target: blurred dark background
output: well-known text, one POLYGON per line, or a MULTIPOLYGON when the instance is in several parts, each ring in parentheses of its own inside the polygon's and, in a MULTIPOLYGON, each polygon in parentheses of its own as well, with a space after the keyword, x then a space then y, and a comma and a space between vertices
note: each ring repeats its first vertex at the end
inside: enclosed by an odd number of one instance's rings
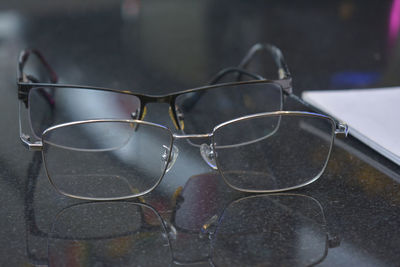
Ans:
POLYGON ((400 15, 399 1, 357 1, 353 0, 331 1, 250 1, 144 1, 134 0, 112 1, 48 1, 3 1, 0 5, 0 25, 1 51, 8 55, 7 67, 14 71, 17 53, 21 48, 34 47, 42 50, 64 82, 116 87, 152 93, 170 92, 203 84, 217 71, 225 66, 237 65, 247 50, 256 42, 270 42, 281 48, 294 78, 295 92, 314 89, 351 88, 399 85, 399 61, 400 47, 398 38, 400 15))

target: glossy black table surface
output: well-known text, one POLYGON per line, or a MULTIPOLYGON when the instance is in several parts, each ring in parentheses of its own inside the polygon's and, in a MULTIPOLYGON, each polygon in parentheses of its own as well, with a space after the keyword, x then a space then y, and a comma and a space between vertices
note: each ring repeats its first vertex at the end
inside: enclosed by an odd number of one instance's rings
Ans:
MULTIPOLYGON (((143 1, 136 0, 107 1, 24 1, 0 2, 0 88, 1 92, 0 187, 1 213, 0 266, 163 266, 185 264, 197 264, 203 266, 294 266, 320 265, 325 266, 398 266, 400 261, 400 167, 381 156, 352 137, 336 140, 326 171, 319 180, 304 188, 280 194, 254 195, 234 191, 225 184, 217 172, 211 170, 202 159, 197 148, 189 146, 182 140, 177 142, 180 152, 176 163, 153 192, 138 199, 109 202, 94 202, 72 199, 59 194, 47 180, 40 153, 26 150, 19 140, 16 76, 17 57, 20 50, 29 47, 38 48, 44 53, 59 75, 62 82, 110 87, 151 94, 163 94, 204 85, 221 68, 237 65, 248 49, 257 42, 273 43, 282 50, 292 74, 294 93, 300 95, 303 90, 383 87, 400 85, 400 1, 338 1, 293 3, 289 1, 143 1)), ((168 106, 151 104, 146 119, 173 128, 168 112, 168 106)), ((299 104, 288 102, 285 108, 291 110, 306 109, 299 104)))

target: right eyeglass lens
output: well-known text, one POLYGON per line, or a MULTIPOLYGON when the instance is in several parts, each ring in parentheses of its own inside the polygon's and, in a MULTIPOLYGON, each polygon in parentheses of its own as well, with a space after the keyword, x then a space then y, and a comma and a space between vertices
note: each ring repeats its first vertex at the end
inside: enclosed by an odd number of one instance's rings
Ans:
MULTIPOLYGON (((274 111, 278 111, 282 109, 282 90, 280 86, 274 83, 263 82, 257 83, 238 84, 213 88, 207 90, 203 90, 185 94, 178 96, 176 100, 176 105, 178 112, 182 113, 183 117, 183 123, 181 122, 183 129, 186 134, 198 134, 211 132, 216 125, 229 120, 246 115, 264 112, 274 111)), ((191 142, 196 142, 196 140, 191 140, 191 142)))
POLYGON ((39 87, 37 88, 32 88, 29 93, 29 117, 32 130, 36 137, 40 138, 44 130, 54 125, 74 121, 78 121, 92 119, 132 119, 131 114, 140 109, 140 99, 136 96, 109 91, 70 87, 66 88, 62 87, 39 87))
POLYGON ((334 122, 326 117, 309 114, 274 113, 266 115, 257 116, 233 122, 216 129, 214 133, 213 145, 216 155, 217 167, 228 184, 240 190, 268 191, 275 190, 282 190, 307 184, 317 179, 322 173, 329 157, 334 135, 334 122))
POLYGON ((74 124, 55 128, 44 133, 42 137, 43 143, 43 156, 45 165, 49 178, 56 188, 62 193, 79 198, 102 199, 132 197, 147 192, 157 185, 165 172, 170 154, 172 139, 172 133, 165 128, 136 121, 129 122, 123 121, 100 121, 74 124))

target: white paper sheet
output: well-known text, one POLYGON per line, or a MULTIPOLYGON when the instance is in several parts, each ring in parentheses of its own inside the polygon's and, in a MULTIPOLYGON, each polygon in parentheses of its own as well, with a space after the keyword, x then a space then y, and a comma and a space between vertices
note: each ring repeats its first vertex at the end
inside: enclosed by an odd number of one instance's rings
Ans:
POLYGON ((302 93, 302 98, 307 102, 337 119, 347 123, 349 127, 349 133, 394 162, 400 165, 400 87, 387 88, 347 90, 315 91, 307 91, 302 93))

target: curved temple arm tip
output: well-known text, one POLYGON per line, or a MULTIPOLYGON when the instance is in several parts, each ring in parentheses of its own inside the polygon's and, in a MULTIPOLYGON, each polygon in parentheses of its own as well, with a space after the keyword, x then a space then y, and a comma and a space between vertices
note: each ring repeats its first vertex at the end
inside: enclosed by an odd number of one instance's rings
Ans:
POLYGON ((291 78, 291 75, 288 68, 281 51, 279 48, 273 45, 269 44, 258 43, 254 45, 253 45, 247 53, 239 65, 239 68, 243 68, 245 69, 250 63, 253 59, 257 53, 264 51, 265 51, 271 54, 275 63, 278 68, 278 71, 279 79, 284 79, 291 78))
POLYGON ((18 64, 18 81, 21 82, 28 82, 33 80, 30 80, 28 75, 26 75, 23 71, 27 61, 28 61, 30 55, 32 54, 36 56, 40 61, 45 68, 49 76, 51 82, 53 83, 57 83, 58 81, 58 76, 40 51, 36 49, 31 48, 23 50, 20 54, 18 64))

